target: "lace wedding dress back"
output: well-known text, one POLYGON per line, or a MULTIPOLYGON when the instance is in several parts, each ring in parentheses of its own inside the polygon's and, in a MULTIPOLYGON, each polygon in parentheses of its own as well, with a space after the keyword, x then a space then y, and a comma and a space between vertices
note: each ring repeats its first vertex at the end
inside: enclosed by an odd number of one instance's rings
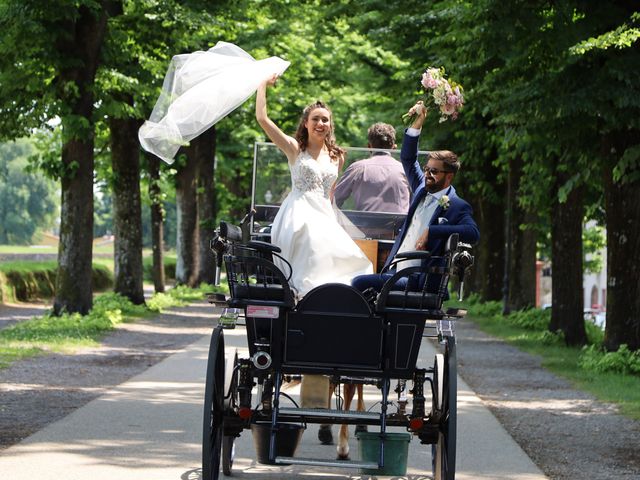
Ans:
MULTIPOLYGON (((297 292, 300 298, 315 287, 327 283, 339 283, 350 284, 351 279, 357 275, 373 273, 372 264, 339 223, 330 201, 330 192, 338 174, 338 166, 331 161, 328 155, 322 155, 316 160, 303 150, 290 167, 292 182, 292 190, 282 204, 272 226, 271 237, 272 243, 283 249, 281 255, 290 262, 292 269, 290 284, 297 292)), ((279 265, 283 272, 288 273, 287 267, 279 265)))

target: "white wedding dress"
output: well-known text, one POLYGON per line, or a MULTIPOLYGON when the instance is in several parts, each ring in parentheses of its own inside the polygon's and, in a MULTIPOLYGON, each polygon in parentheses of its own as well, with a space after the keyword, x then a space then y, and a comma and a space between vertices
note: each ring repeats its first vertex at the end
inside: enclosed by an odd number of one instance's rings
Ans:
MULTIPOLYGON (((306 151, 300 153, 291 167, 292 190, 282 204, 274 220, 271 232, 271 242, 282 249, 281 255, 292 265, 292 275, 289 283, 301 297, 317 286, 327 283, 339 283, 350 284, 352 278, 357 275, 374 273, 372 264, 339 223, 331 203, 329 194, 338 174, 338 167, 330 161, 329 156, 322 156, 316 161, 306 151)), ((279 268, 288 275, 288 268, 280 263, 279 268)))

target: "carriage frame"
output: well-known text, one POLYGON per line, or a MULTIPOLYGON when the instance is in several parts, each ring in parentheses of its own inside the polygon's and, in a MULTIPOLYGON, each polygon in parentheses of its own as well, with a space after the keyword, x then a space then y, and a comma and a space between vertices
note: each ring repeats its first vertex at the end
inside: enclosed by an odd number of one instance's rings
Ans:
MULTIPOLYGON (((360 292, 347 285, 328 284, 317 287, 298 301, 288 283, 290 272, 280 268, 287 261, 278 256, 279 247, 252 239, 248 226, 250 219, 239 227, 222 222, 211 244, 220 265, 224 264, 231 297, 212 293, 210 302, 225 309, 211 337, 205 386, 202 463, 204 480, 218 479, 220 472, 231 476, 235 441, 243 432, 259 424, 268 429, 267 463, 278 465, 311 465, 358 468, 373 471, 384 467, 387 427, 402 427, 422 444, 431 446, 433 478, 451 480, 455 479, 457 404, 455 321, 467 313, 460 309, 442 309, 448 295, 449 278, 456 274, 461 280, 473 261, 469 246, 458 241, 457 234, 449 238, 445 252, 427 272, 420 267, 399 268, 380 292, 360 292), (279 445, 288 426, 309 423, 363 425, 378 427, 379 445, 377 461, 300 458, 279 452, 279 445), (306 374, 325 375, 336 385, 347 383, 375 385, 380 392, 380 412, 359 412, 334 409, 300 407, 282 390, 283 384, 306 374), (244 320, 249 356, 241 359, 236 350, 224 350, 224 328, 235 328, 238 320, 244 320), (398 280, 404 277, 415 279, 421 275, 438 275, 439 287, 437 292, 398 287, 398 280), (415 363, 424 337, 436 339, 440 349, 430 367, 418 368, 415 363), (350 341, 355 335, 360 338, 356 346, 350 341), (323 348, 327 342, 332 342, 332 349, 323 348)), ((427 251, 398 254, 395 260, 435 258, 427 251)))

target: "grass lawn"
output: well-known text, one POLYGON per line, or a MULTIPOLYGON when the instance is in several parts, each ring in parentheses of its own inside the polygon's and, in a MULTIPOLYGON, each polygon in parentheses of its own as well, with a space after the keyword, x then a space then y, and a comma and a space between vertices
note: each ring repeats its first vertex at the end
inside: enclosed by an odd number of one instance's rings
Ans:
POLYGON ((229 294, 227 288, 204 285, 199 288, 176 287, 171 289, 166 293, 156 294, 143 305, 134 305, 127 299, 115 293, 107 293, 99 295, 95 298, 93 308, 89 314, 84 316, 77 314, 64 314, 58 317, 46 315, 29 319, 0 330, 0 368, 4 368, 17 360, 53 352, 71 352, 81 347, 98 345, 103 337, 121 323, 156 314, 170 307, 204 299, 206 292, 218 291, 229 294))
POLYGON ((606 402, 614 403, 620 407, 620 412, 632 418, 640 420, 640 375, 626 374, 614 372, 600 372, 586 369, 579 364, 586 350, 565 346, 560 337, 554 335, 549 332, 529 329, 510 324, 505 318, 499 315, 475 315, 471 312, 468 318, 473 321, 485 332, 502 339, 526 352, 540 356, 544 367, 566 379, 576 388, 590 393, 600 400, 606 402))
MULTIPOLYGON (((57 254, 59 249, 55 246, 30 246, 8 245, 0 245, 0 255, 5 254, 23 254, 27 255, 38 254, 57 254)), ((114 249, 113 244, 106 245, 93 245, 93 253, 104 255, 104 254, 113 255, 114 249)), ((150 256, 152 249, 148 248, 143 250, 143 257, 150 256)))

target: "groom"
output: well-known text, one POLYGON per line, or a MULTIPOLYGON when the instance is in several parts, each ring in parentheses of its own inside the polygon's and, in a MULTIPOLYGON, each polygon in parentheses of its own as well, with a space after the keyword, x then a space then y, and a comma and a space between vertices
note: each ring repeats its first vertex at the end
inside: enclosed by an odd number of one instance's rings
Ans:
MULTIPOLYGON (((455 188, 451 184, 460 167, 457 156, 451 151, 434 151, 429 153, 423 172, 418 162, 418 146, 421 129, 427 115, 427 110, 421 102, 417 102, 408 112, 416 117, 410 128, 406 130, 401 151, 401 161, 413 194, 413 198, 407 216, 386 262, 385 267, 389 265, 397 253, 406 251, 427 250, 434 256, 443 255, 447 239, 454 233, 459 233, 459 241, 474 244, 479 240, 479 230, 473 218, 471 205, 456 195, 455 188)), ((372 288, 379 292, 394 272, 356 276, 352 281, 352 285, 360 291, 372 288)), ((399 269, 421 265, 425 268, 431 266, 436 260, 406 260, 397 264, 395 268, 399 269)), ((436 293, 440 279, 433 275, 427 281, 427 291, 436 293)), ((426 279, 426 274, 422 274, 416 283, 409 286, 411 290, 420 290, 426 279)), ((406 285, 407 279, 403 277, 396 286, 403 289, 406 285)))

